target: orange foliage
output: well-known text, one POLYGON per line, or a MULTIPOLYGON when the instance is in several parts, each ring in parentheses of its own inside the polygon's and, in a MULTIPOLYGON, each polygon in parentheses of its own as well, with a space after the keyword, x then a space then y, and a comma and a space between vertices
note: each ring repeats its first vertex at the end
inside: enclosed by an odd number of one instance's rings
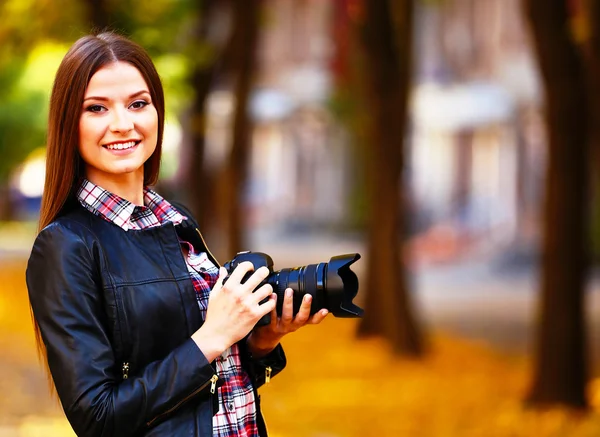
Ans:
MULTIPOLYGON (((404 359, 393 356, 384 343, 376 339, 356 340, 353 335, 356 328, 355 321, 330 318, 318 327, 309 327, 283 340, 288 357, 288 368, 261 391, 262 403, 270 433, 274 437, 361 436, 472 437, 512 437, 525 436, 548 437, 572 437, 596 436, 600 431, 600 416, 596 411, 585 415, 578 412, 558 409, 541 412, 526 409, 522 402, 528 381, 529 366, 525 358, 501 354, 484 345, 466 341, 439 334, 431 339, 428 356, 421 361, 404 359)), ((600 382, 595 391, 600 402, 600 382)))
MULTIPOLYGON (((529 376, 529 365, 526 358, 502 354, 485 345, 437 334, 430 339, 429 354, 422 360, 407 360, 394 356, 380 339, 355 339, 356 320, 333 319, 330 315, 321 325, 306 327, 283 340, 288 358, 288 368, 260 390, 263 407, 271 437, 355 437, 362 436, 461 437, 590 437, 600 434, 600 380, 590 384, 590 397, 595 408, 587 415, 561 409, 538 412, 524 408, 522 400, 529 376)), ((66 436, 73 435, 58 406, 47 396, 43 372, 36 359, 24 281, 24 263, 4 263, 0 267, 0 342, 3 352, 0 362, 0 436, 66 436)))

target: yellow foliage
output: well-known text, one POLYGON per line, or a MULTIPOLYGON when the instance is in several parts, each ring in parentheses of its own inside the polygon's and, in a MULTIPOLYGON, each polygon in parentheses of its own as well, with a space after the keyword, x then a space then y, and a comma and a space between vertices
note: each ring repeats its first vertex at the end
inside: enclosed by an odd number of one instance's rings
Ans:
MULTIPOLYGON (((499 353, 488 346, 437 333, 430 338, 428 355, 420 361, 395 357, 381 339, 356 339, 354 335, 357 325, 357 320, 337 319, 330 316, 321 325, 307 327, 283 339, 288 359, 288 368, 260 390, 262 405, 271 437, 337 437, 382 436, 439 437, 589 437, 600 435, 600 380, 591 381, 589 389, 593 410, 587 414, 561 409, 538 411, 526 409, 522 402, 530 375, 530 365, 527 358, 499 353)), ((38 394, 44 392, 40 387, 34 394, 18 385, 43 381, 43 370, 37 365, 24 281, 24 266, 22 262, 4 263, 0 265, 0 345, 4 352, 0 361, 3 370, 0 385, 0 436, 67 436, 73 434, 55 402, 38 394)))
MULTIPOLYGON (((522 401, 529 379, 529 364, 526 358, 502 354, 485 345, 437 334, 430 341, 429 354, 422 360, 410 360, 394 356, 382 341, 375 339, 355 340, 356 321, 330 318, 320 326, 306 328, 283 340, 288 357, 288 368, 274 379, 270 385, 261 389, 262 404, 271 434, 276 437, 348 437, 369 436, 464 437, 579 437, 596 436, 600 431, 600 416, 596 410, 586 414, 559 408, 543 411, 527 410, 522 401)), ((596 408, 600 397, 600 382, 594 380, 590 389, 596 408)))

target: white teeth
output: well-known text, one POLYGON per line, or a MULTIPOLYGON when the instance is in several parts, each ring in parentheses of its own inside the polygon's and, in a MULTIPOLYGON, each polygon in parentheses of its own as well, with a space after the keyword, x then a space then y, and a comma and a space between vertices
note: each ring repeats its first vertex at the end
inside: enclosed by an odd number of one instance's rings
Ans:
POLYGON ((107 145, 105 147, 110 150, 122 150, 130 148, 135 146, 137 142, 133 141, 129 141, 131 142, 121 143, 115 143, 107 145))

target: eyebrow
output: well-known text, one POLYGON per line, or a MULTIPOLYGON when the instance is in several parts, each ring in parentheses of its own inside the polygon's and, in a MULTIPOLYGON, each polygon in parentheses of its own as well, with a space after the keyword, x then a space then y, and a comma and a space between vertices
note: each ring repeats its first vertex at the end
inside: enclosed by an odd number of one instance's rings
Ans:
MULTIPOLYGON (((109 100, 109 98, 100 96, 90 96, 85 98, 84 97, 84 102, 88 100, 92 100, 107 101, 109 100)), ((141 90, 131 94, 127 99, 131 99, 139 96, 143 94, 150 94, 148 90, 141 90)))

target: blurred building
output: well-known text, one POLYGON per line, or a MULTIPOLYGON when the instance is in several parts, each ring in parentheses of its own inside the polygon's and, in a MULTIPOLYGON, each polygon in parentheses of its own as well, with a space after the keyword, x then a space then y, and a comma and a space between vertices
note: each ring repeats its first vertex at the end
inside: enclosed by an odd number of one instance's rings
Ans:
POLYGON ((537 222, 545 164, 545 149, 543 125, 540 112, 541 94, 538 75, 519 0, 451 0, 438 5, 426 4, 419 8, 416 19, 416 81, 412 104, 412 118, 413 124, 411 174, 412 188, 420 227, 426 229, 441 224, 448 225, 457 233, 497 247, 504 247, 519 242, 529 245, 535 244, 538 230, 537 222))
MULTIPOLYGON (((246 196, 250 225, 284 229, 288 231, 316 226, 329 226, 343 223, 347 213, 347 179, 351 177, 347 145, 347 134, 333 119, 327 108, 332 85, 329 66, 334 47, 332 39, 330 20, 332 2, 320 1, 270 0, 264 8, 267 14, 261 28, 261 41, 259 49, 259 70, 250 110, 255 123, 249 184, 246 196)), ((217 91, 209 97, 209 126, 207 150, 210 159, 218 161, 227 149, 234 98, 227 92, 217 91)))
MULTIPOLYGON (((535 63, 518 0, 449 0, 445 2, 419 2, 415 17, 415 77, 410 109, 411 121, 407 144, 407 183, 414 229, 422 240, 444 236, 501 249, 517 241, 535 245, 537 234, 537 214, 542 196, 545 151, 540 89, 535 63)), ((252 224, 274 228, 301 229, 311 226, 342 226, 350 213, 349 190, 353 176, 353 163, 350 156, 348 134, 330 114, 327 104, 332 89, 331 62, 340 42, 334 40, 333 24, 334 2, 314 0, 269 0, 260 49, 260 72, 252 106, 255 127, 250 181, 247 196, 252 224)), ((226 111, 213 111, 213 141, 224 143, 227 136, 226 111)), ((215 102, 228 99, 216 93, 211 100, 215 102)))

